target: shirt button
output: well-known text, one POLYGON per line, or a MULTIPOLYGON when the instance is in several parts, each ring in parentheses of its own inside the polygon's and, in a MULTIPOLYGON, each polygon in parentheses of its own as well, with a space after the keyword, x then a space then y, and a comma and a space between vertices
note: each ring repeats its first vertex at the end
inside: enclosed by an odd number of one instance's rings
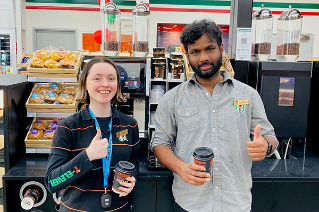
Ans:
POLYGON ((217 111, 213 109, 214 114, 215 112, 217 111))
POLYGON ((213 128, 213 131, 216 131, 216 128, 213 128))
POLYGON ((219 190, 219 187, 217 186, 214 188, 217 190, 219 190))
POLYGON ((186 113, 187 117, 189 114, 190 113, 186 113))
POLYGON ((218 170, 217 166, 216 168, 214 168, 215 171, 219 171, 218 170))
POLYGON ((212 148, 215 150, 213 151, 217 151, 217 148, 216 147, 212 148))
POLYGON ((210 93, 206 93, 206 96, 210 95, 208 94, 210 93))

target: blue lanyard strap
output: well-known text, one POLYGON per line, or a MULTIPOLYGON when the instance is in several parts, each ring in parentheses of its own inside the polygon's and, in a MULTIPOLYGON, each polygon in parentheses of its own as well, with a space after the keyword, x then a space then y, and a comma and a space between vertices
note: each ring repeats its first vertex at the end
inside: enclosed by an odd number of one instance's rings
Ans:
MULTIPOLYGON (((107 181, 109 174, 110 170, 110 166, 112 151, 112 109, 111 112, 111 118, 109 124, 110 133, 108 142, 107 155, 107 156, 102 158, 103 168, 104 183, 104 187, 107 187, 108 182, 107 181)), ((92 118, 95 122, 95 127, 100 130, 100 127, 98 122, 95 116, 91 110, 89 106, 88 109, 88 110, 92 118)), ((101 132, 100 140, 102 140, 102 134, 101 132)))

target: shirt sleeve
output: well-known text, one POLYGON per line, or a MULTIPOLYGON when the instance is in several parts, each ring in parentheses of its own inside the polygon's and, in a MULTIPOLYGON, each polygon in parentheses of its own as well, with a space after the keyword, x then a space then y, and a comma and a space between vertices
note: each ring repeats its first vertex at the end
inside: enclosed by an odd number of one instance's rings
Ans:
POLYGON ((84 150, 71 160, 67 157, 62 155, 56 154, 52 154, 49 156, 47 168, 44 181, 47 188, 49 192, 53 193, 61 190, 72 184, 83 176, 92 169, 94 168, 94 166, 88 157, 85 150, 84 150))
POLYGON ((175 147, 176 131, 176 126, 174 105, 174 99, 172 93, 173 90, 168 91, 161 99, 160 103, 158 104, 157 109, 155 115, 155 131, 154 135, 153 135, 150 143, 151 151, 153 151, 154 147, 158 146, 159 145, 165 145, 170 147, 171 149, 174 145, 175 147))
POLYGON ((268 121, 267 117, 262 100, 260 96, 257 92, 257 91, 253 93, 252 104, 252 116, 251 127, 250 132, 253 136, 255 127, 259 124, 261 125, 261 135, 264 136, 269 136, 273 137, 276 141, 276 148, 278 147, 279 143, 276 137, 274 129, 270 122, 268 121))

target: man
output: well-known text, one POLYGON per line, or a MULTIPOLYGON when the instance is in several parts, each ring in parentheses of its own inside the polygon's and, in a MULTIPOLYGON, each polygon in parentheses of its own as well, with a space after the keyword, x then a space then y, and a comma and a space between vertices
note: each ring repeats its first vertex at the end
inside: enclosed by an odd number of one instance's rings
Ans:
POLYGON ((222 64, 222 56, 223 48, 220 28, 212 21, 204 19, 200 21, 196 21, 186 26, 181 35, 181 41, 184 45, 189 62, 194 72, 190 80, 183 83, 167 92, 162 98, 156 112, 156 129, 154 138, 151 143, 151 147, 159 160, 174 173, 173 185, 172 189, 175 200, 174 208, 176 212, 250 212, 252 199, 250 190, 252 185, 251 171, 252 161, 262 160, 273 152, 278 144, 273 128, 267 119, 261 98, 254 89, 230 77, 228 72, 219 70, 222 64), (202 167, 194 164, 192 154, 193 150, 198 147, 210 147, 215 153, 211 175, 203 171, 202 167))

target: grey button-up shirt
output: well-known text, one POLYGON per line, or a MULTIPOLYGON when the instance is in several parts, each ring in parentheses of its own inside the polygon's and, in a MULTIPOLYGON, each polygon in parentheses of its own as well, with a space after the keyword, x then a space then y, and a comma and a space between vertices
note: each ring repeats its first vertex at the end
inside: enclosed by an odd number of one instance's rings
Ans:
POLYGON ((261 135, 276 137, 272 126, 267 119, 262 101, 257 91, 249 86, 231 78, 228 72, 222 71, 221 73, 224 77, 224 81, 217 84, 215 87, 212 96, 205 87, 197 83, 195 75, 192 76, 190 80, 175 87, 166 93, 162 98, 157 108, 156 115, 156 128, 155 135, 151 142, 151 149, 158 145, 166 145, 172 148, 177 157, 187 163, 193 161, 192 153, 195 148, 200 147, 208 147, 212 149, 215 155, 213 162, 212 177, 211 181, 199 186, 188 184, 178 175, 174 173, 173 187, 172 188, 175 201, 184 209, 191 212, 250 212, 252 199, 251 192, 252 183, 251 172, 252 161, 247 152, 246 142, 249 141, 256 125, 261 124, 261 135), (234 100, 248 100, 245 105, 234 105, 234 100))

